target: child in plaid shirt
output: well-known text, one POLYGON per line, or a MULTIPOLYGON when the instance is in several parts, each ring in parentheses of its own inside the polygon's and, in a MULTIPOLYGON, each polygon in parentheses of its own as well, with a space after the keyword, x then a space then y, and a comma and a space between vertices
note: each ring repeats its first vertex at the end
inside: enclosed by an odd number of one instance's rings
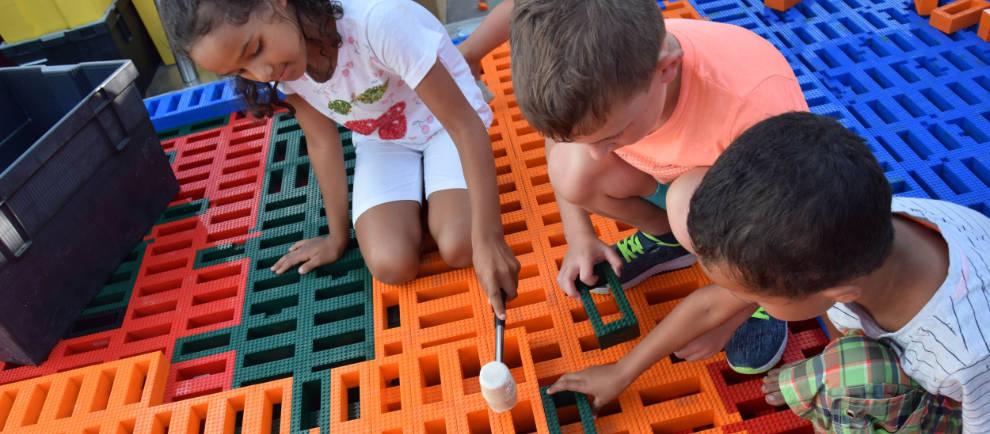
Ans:
POLYGON ((727 299, 758 303, 770 314, 783 320, 803 320, 826 313, 846 334, 829 344, 821 355, 771 372, 763 383, 770 405, 786 405, 824 432, 990 432, 990 254, 990 219, 971 209, 951 203, 925 199, 893 198, 883 171, 862 139, 832 119, 807 113, 788 113, 760 122, 739 136, 704 176, 695 176, 698 187, 691 200, 687 221, 672 222, 675 231, 687 231, 703 268, 723 292, 703 299, 692 292, 664 321, 680 310, 716 305, 727 299))

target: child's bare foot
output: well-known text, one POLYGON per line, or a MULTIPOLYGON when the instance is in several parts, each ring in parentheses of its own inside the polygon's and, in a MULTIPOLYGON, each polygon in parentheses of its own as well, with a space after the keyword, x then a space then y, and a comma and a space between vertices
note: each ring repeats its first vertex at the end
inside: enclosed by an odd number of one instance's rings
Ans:
POLYGON ((770 405, 776 407, 785 406, 786 402, 781 393, 779 383, 779 375, 782 370, 787 369, 805 361, 803 360, 800 361, 788 363, 778 368, 770 370, 764 378, 763 381, 762 391, 765 395, 765 401, 770 405))
POLYGON ((785 405, 787 405, 780 391, 779 380, 778 380, 781 369, 779 368, 769 371, 763 381, 762 391, 765 395, 765 400, 770 406, 779 407, 785 405))

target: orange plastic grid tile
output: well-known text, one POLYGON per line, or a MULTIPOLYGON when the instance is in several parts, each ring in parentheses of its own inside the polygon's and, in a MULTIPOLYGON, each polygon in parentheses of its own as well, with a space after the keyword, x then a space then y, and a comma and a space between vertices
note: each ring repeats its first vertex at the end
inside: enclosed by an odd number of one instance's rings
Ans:
POLYGON ((205 432, 231 434, 238 432, 289 432, 292 388, 292 379, 285 379, 168 404, 162 404, 169 364, 159 351, 135 357, 69 371, 26 381, 0 386, 0 431, 15 433, 88 433, 111 432, 168 433, 205 432))
POLYGON ((979 37, 985 41, 990 41, 990 9, 985 9, 981 15, 979 24, 978 33, 979 37))
MULTIPOLYGON (((483 78, 496 95, 492 103, 496 121, 490 130, 499 178, 503 218, 510 244, 526 236, 532 245, 520 259, 522 264, 519 298, 508 304, 507 347, 519 348, 520 357, 509 363, 519 387, 519 405, 506 416, 489 412, 481 396, 477 376, 481 365, 492 359, 492 313, 468 269, 431 274, 398 288, 375 283, 374 295, 376 359, 331 370, 331 428, 333 432, 399 432, 405 428, 418 432, 548 432, 538 391, 567 372, 617 360, 636 344, 630 341, 602 351, 581 302, 566 297, 553 282, 567 247, 547 169, 544 138, 524 120, 513 95, 508 45, 503 45, 482 61, 483 78)), ((791 413, 762 411, 754 423, 746 412, 723 402, 724 379, 710 371, 711 364, 725 364, 724 353, 707 360, 693 363, 669 358, 652 367, 612 404, 603 409, 595 425, 603 432, 671 432, 727 428, 758 429, 782 423, 803 429, 809 426, 791 413)), ((649 279, 628 294, 644 335, 684 297, 709 281, 697 266, 649 279)), ((591 220, 601 239, 612 244, 636 229, 595 215, 591 220)), ((800 336, 794 335, 786 357, 795 357, 814 345, 800 345, 802 339, 824 346, 824 338, 803 330, 800 336)), ((572 408, 557 409, 564 432, 581 432, 578 415, 572 408)), ((609 296, 596 296, 594 300, 606 323, 619 316, 618 308, 609 296)), ((688 3, 678 2, 664 15, 697 17, 688 3)))
POLYGON ((168 368, 168 364, 161 353, 153 353, 136 357, 70 371, 11 384, 0 386, 0 432, 75 432, 94 427, 107 427, 116 425, 111 419, 160 404, 168 368))
POLYGON ((335 433, 379 432, 402 432, 406 430, 429 433, 492 432, 547 432, 536 379, 534 362, 523 330, 518 328, 506 332, 504 359, 517 383, 518 403, 510 412, 499 414, 490 413, 480 391, 478 376, 482 365, 494 357, 493 343, 458 341, 435 346, 416 353, 409 352, 334 369, 331 374, 331 431, 335 433))

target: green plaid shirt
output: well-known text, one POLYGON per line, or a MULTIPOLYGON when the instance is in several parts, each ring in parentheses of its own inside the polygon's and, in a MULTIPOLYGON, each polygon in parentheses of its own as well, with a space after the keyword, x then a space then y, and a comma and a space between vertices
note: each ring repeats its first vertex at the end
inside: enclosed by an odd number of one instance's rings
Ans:
POLYGON ((861 331, 850 331, 844 336, 830 343, 821 354, 780 372, 779 377, 780 390, 790 408, 798 415, 812 422, 817 432, 830 433, 954 433, 962 431, 962 405, 943 396, 930 394, 902 371, 895 353, 884 345, 863 335, 861 331))

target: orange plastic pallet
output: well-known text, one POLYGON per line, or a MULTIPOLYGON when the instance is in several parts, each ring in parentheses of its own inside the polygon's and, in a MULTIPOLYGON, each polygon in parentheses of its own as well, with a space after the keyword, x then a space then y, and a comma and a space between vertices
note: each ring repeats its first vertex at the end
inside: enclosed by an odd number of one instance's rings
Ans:
POLYGON ((292 386, 291 378, 169 404, 162 404, 169 365, 162 353, 156 352, 114 362, 87 367, 21 382, 0 386, 0 431, 14 433, 91 433, 108 432, 171 433, 204 432, 231 434, 238 432, 289 432, 292 386))
POLYGON ((140 410, 161 404, 168 364, 161 353, 153 353, 136 357, 79 369, 11 384, 0 386, 0 432, 79 432, 93 427, 114 426, 109 419, 135 414, 140 410))
POLYGON ((959 0, 936 8, 931 12, 930 25, 938 29, 947 34, 951 34, 963 28, 975 25, 980 21, 980 17, 984 10, 990 7, 990 2, 982 0, 959 0))

